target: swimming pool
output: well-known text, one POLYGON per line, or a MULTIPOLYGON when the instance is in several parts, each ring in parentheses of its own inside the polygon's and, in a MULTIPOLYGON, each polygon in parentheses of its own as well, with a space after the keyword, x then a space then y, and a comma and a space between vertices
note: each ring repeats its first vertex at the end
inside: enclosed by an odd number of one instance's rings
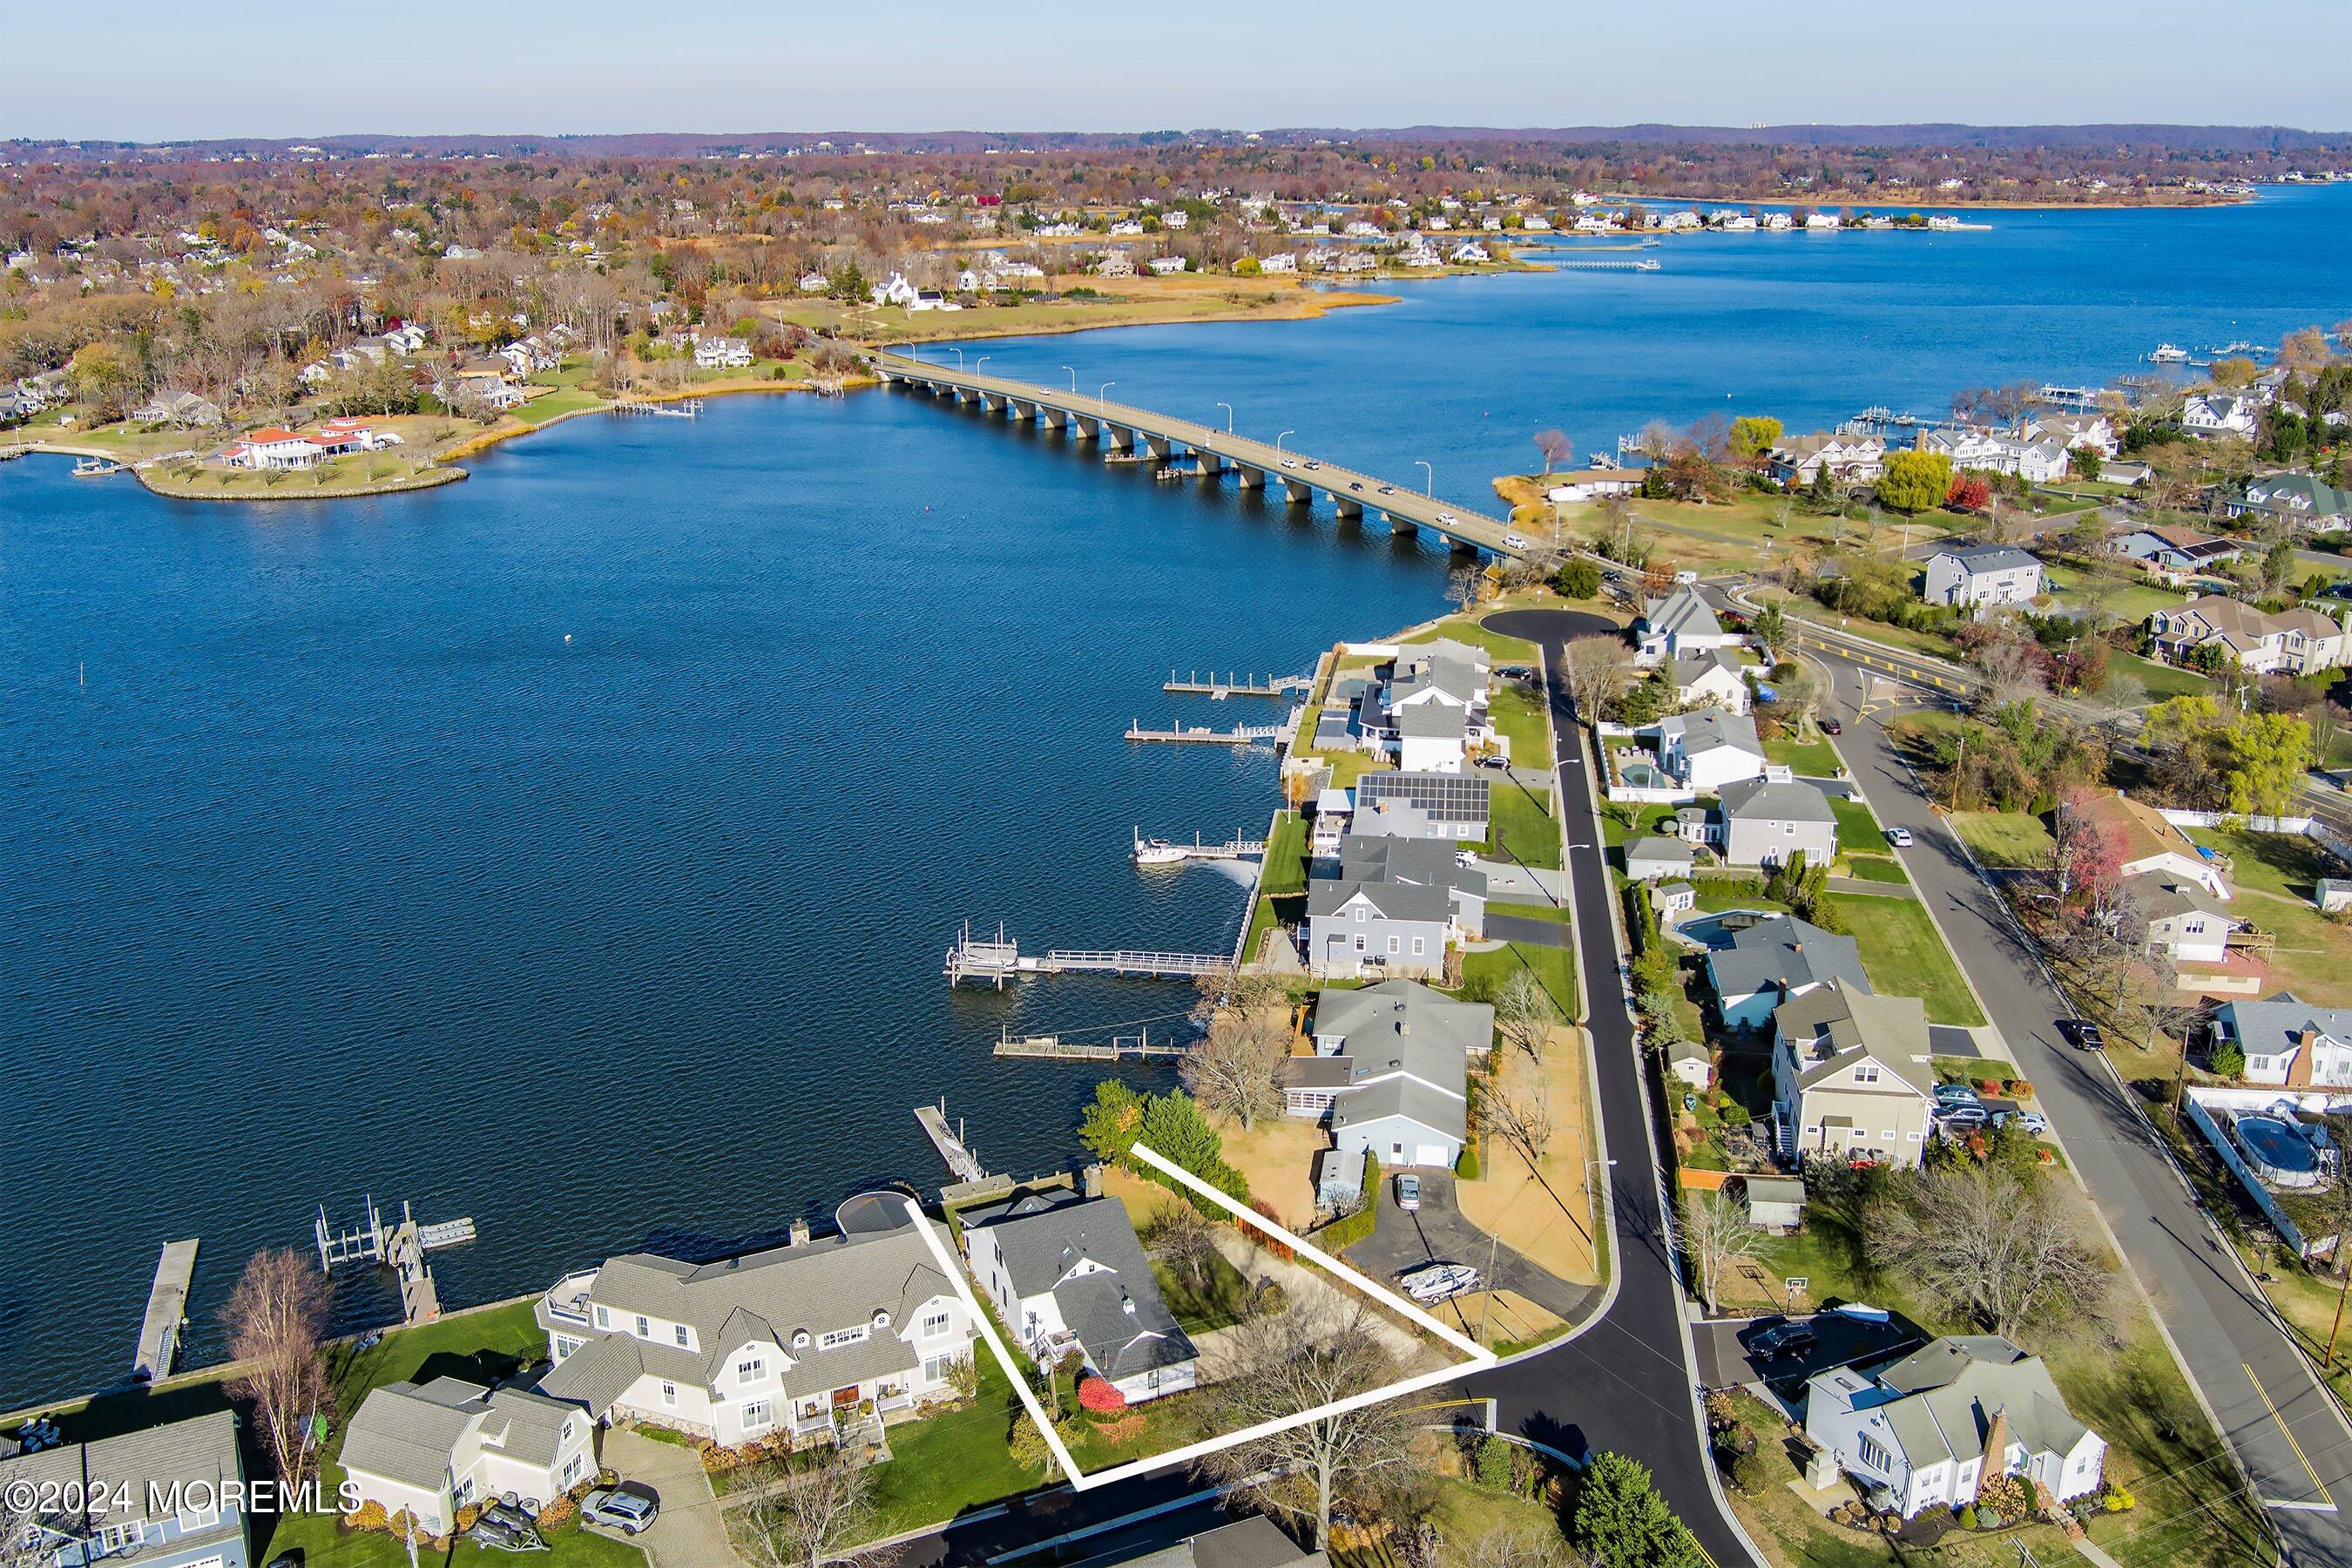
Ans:
POLYGON ((2319 1164, 2316 1151, 2296 1128, 2274 1117, 2242 1114, 2233 1123, 2232 1131, 2258 1176, 2270 1184, 2282 1187, 2305 1187, 2318 1184, 2319 1164))

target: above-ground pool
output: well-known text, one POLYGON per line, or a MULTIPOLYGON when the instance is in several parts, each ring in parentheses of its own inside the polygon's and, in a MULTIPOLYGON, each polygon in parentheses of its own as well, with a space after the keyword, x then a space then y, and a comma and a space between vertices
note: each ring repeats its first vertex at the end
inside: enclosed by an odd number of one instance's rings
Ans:
POLYGON ((2243 1114, 2235 1120, 2231 1130, 2257 1175, 2273 1185, 2284 1187, 2305 1187, 2317 1184, 2320 1180, 2318 1153, 2295 1127, 2273 1117, 2243 1114))
POLYGON ((1727 910, 1698 916, 1680 922, 1675 929, 1680 936, 1712 949, 1722 949, 1729 946, 1735 932, 1773 918, 1777 911, 1760 910, 1727 910))

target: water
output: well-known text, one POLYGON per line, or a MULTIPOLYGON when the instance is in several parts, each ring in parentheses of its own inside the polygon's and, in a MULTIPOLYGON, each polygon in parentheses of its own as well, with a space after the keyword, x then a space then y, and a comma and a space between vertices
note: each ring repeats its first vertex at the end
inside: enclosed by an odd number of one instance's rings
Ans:
MULTIPOLYGON (((0 467, 0 1406, 110 1380, 128 1365, 157 1246, 199 1235, 195 1350, 247 1252, 308 1243, 313 1205, 348 1220, 364 1192, 480 1222, 480 1242, 440 1257, 445 1295, 462 1304, 540 1288, 565 1268, 644 1241, 765 1236, 877 1179, 945 1176, 908 1110, 944 1092, 992 1166, 1023 1172, 1062 1163, 1097 1069, 988 1056, 998 1028, 1065 1030, 1181 1012, 1181 986, 1067 978, 950 997, 938 970, 958 921, 1003 921, 1026 946, 1147 944, 1223 952, 1235 938, 1243 891, 1212 868, 1140 875, 1124 860, 1129 834, 1256 829, 1275 802, 1269 755, 1128 745, 1129 718, 1262 721, 1276 705, 1163 698, 1170 666, 1301 670, 1335 638, 1378 634, 1442 608, 1444 553, 1228 489, 1173 483, 919 397, 715 399, 700 421, 578 419, 485 456, 467 482, 403 499, 269 507, 171 503, 38 458, 0 467)), ((1441 490, 1484 503, 1490 474, 1529 467, 1535 428, 1563 426, 1584 450, 1650 417, 1769 410, 1801 429, 1875 402, 1932 409, 1958 384, 2113 375, 2156 342, 2260 339, 2347 314, 2348 190, 2198 214, 1992 215, 1990 235, 1704 237, 1661 247, 1662 274, 1571 273, 1398 285, 1407 302, 1303 323, 1177 327, 982 345, 994 370, 1116 386, 1115 396, 1241 426, 1410 482, 1429 459, 1441 490)), ((362 1279, 342 1297, 345 1322, 381 1321, 387 1297, 362 1279)))

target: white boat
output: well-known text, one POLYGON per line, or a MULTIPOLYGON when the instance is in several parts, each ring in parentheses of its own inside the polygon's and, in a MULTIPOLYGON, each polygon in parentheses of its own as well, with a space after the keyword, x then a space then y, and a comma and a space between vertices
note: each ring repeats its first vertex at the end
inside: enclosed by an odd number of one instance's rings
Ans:
POLYGON ((96 458, 85 458, 76 462, 71 470, 73 477, 103 477, 121 471, 122 465, 110 460, 96 458))
POLYGON ((2162 342, 2148 356, 2151 362, 2160 363, 2187 362, 2190 356, 2187 351, 2168 342, 2162 342))
POLYGON ((1132 858, 1138 866, 1162 866, 1181 863, 1186 858, 1186 848, 1162 838, 1145 839, 1138 834, 1135 837, 1132 849, 1132 858))
POLYGON ((1423 1305, 1433 1305, 1477 1289, 1480 1282, 1479 1271, 1468 1265, 1433 1263, 1402 1275, 1399 1282, 1408 1295, 1423 1305))

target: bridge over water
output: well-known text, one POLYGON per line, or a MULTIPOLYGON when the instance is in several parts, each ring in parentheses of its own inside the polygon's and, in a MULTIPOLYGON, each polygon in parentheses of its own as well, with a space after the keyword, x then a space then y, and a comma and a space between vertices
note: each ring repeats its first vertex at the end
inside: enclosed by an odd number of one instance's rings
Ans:
POLYGON ((879 351, 873 355, 874 367, 886 383, 977 405, 985 412, 1053 430, 1074 429, 1078 439, 1097 442, 1111 455, 1128 453, 1171 461, 1191 456, 1206 479, 1231 472, 1244 489, 1280 484, 1291 504, 1310 504, 1318 493, 1330 499, 1343 521, 1373 512, 1401 534, 1425 528, 1448 539, 1458 550, 1517 556, 1507 521, 1373 476, 1237 434, 1140 407, 999 376, 981 374, 879 351))

